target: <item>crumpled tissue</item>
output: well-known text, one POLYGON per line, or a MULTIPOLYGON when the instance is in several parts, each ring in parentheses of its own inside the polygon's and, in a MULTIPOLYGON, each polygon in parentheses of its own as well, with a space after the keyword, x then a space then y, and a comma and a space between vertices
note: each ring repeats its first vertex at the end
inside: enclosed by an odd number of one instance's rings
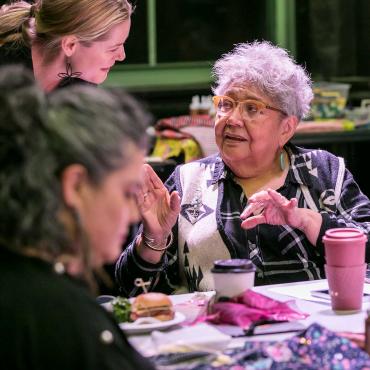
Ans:
POLYGON ((197 319, 197 323, 207 321, 216 324, 225 324, 236 325, 244 329, 248 329, 252 323, 263 320, 276 321, 292 321, 306 318, 308 314, 300 312, 297 308, 293 308, 295 302, 293 300, 285 302, 281 302, 265 296, 251 290, 247 290, 240 296, 234 297, 227 301, 221 301, 214 303, 211 307, 209 314, 197 319))

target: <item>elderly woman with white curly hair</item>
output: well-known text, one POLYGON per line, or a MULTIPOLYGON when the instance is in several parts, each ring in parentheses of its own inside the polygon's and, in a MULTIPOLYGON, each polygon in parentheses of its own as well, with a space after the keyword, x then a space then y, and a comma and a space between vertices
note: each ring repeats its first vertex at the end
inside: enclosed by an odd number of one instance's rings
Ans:
POLYGON ((116 275, 124 293, 128 295, 138 294, 133 281, 136 276, 150 281, 150 289, 172 293, 184 287, 189 291, 204 291, 214 289, 210 271, 215 260, 233 258, 250 258, 257 267, 255 284, 270 284, 324 278, 324 255, 322 237, 327 229, 341 227, 357 227, 367 234, 370 230, 370 201, 360 190, 349 171, 345 167, 343 159, 321 150, 311 150, 300 148, 290 143, 300 119, 308 113, 313 95, 309 76, 284 50, 266 42, 241 43, 214 64, 216 81, 214 101, 216 110, 215 135, 219 154, 177 167, 164 186, 149 166, 145 167, 146 181, 140 201, 143 220, 142 228, 130 247, 121 255, 116 268, 116 275))

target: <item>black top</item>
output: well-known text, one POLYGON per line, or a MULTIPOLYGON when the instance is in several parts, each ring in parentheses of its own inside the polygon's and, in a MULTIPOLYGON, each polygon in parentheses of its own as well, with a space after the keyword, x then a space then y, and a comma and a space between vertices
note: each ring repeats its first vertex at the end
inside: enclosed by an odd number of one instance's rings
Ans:
POLYGON ((98 86, 95 84, 82 79, 74 77, 66 77, 62 79, 61 79, 60 83, 57 85, 56 89, 64 88, 64 87, 77 84, 80 84, 92 86, 98 86))
POLYGON ((21 256, 0 247, 0 368, 18 370, 24 369, 31 370, 75 370, 87 369, 92 370, 155 369, 152 365, 132 348, 111 315, 98 305, 95 300, 83 284, 64 274, 55 273, 53 266, 39 259, 21 256))
MULTIPOLYGON (((28 68, 33 72, 32 56, 30 48, 26 47, 16 47, 10 43, 11 44, 6 44, 0 47, 0 65, 13 64, 20 64, 28 68)), ((83 84, 87 85, 98 86, 95 84, 79 78, 73 77, 66 77, 61 79, 60 83, 57 85, 56 89, 62 88, 74 84, 83 84)))

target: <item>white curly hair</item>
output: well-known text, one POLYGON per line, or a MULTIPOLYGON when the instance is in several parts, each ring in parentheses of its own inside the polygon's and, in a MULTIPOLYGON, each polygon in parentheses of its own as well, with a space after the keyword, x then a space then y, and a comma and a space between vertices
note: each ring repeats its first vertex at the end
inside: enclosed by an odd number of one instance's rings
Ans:
POLYGON ((226 90, 232 83, 236 82, 256 87, 262 93, 268 96, 278 107, 289 115, 293 115, 301 119, 309 112, 311 102, 313 98, 312 83, 309 75, 303 67, 297 64, 287 51, 266 41, 256 41, 249 43, 243 43, 237 44, 231 52, 225 54, 219 59, 215 63, 213 67, 213 74, 216 85, 212 91, 217 95, 223 95, 226 90))

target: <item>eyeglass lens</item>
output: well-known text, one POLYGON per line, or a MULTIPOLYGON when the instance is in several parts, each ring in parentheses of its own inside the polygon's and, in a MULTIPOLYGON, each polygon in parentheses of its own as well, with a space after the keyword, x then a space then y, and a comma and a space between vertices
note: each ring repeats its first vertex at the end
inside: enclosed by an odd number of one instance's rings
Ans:
POLYGON ((230 98, 224 97, 220 97, 217 106, 217 111, 219 114, 224 116, 232 113, 238 104, 241 105, 241 113, 249 118, 254 118, 263 107, 258 101, 249 100, 242 102, 237 102, 230 98))

